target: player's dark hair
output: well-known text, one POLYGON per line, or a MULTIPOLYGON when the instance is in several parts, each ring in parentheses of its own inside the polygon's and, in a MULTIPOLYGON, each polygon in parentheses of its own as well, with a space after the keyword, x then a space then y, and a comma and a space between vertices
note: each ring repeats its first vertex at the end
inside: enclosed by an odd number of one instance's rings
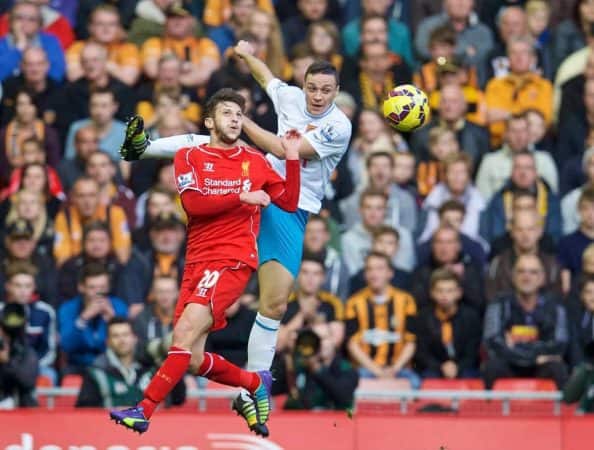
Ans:
POLYGON ((91 278, 105 275, 109 277, 109 272, 104 264, 92 262, 93 263, 88 263, 84 265, 81 271, 79 278, 79 283, 83 283, 89 278, 91 278))
POLYGON ((205 112, 204 116, 214 118, 214 113, 216 108, 219 103, 227 102, 231 102, 236 104, 240 107, 241 111, 245 111, 245 101, 244 97, 232 89, 228 88, 224 88, 215 92, 210 98, 206 104, 205 108, 205 112))
POLYGON ((337 85, 340 85, 339 75, 337 70, 335 66, 330 63, 326 61, 320 60, 315 60, 307 69, 304 77, 305 81, 309 75, 323 74, 328 75, 332 75, 335 79, 337 85))

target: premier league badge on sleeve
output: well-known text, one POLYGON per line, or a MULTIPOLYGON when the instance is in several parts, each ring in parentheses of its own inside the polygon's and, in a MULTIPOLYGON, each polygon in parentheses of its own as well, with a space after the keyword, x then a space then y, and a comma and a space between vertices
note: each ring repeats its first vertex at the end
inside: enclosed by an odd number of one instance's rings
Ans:
POLYGON ((179 175, 178 174, 177 181, 178 187, 179 189, 183 189, 192 185, 195 183, 193 173, 191 172, 187 172, 189 173, 183 173, 179 175))

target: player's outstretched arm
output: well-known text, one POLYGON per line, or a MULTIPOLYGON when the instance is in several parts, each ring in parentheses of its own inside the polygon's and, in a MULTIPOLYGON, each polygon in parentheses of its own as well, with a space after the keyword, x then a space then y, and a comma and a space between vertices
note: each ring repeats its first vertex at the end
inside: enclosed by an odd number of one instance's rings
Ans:
POLYGON ((270 181, 266 184, 265 189, 270 195, 271 200, 274 204, 287 211, 292 212, 297 210, 300 191, 300 170, 299 151, 301 143, 303 139, 299 133, 295 130, 289 130, 281 139, 281 144, 286 156, 286 179, 284 180, 268 165, 270 181))
MULTIPOLYGON (((282 144, 280 137, 262 128, 246 116, 243 117, 243 130, 248 136, 255 146, 266 152, 271 153, 280 159, 287 159, 285 152, 285 148, 282 144)), ((299 158, 304 159, 314 159, 318 158, 316 151, 307 139, 301 138, 299 141, 299 149, 298 147, 299 158)))
POLYGON ((275 77, 266 64, 255 56, 255 50, 249 42, 242 40, 240 40, 234 48, 235 54, 244 60, 248 66, 252 75, 261 87, 265 90, 269 82, 275 77))
POLYGON ((150 141, 146 149, 139 159, 153 159, 157 158, 168 159, 173 159, 176 153, 180 148, 197 146, 209 142, 210 138, 208 135, 187 134, 183 135, 177 135, 158 139, 150 141))

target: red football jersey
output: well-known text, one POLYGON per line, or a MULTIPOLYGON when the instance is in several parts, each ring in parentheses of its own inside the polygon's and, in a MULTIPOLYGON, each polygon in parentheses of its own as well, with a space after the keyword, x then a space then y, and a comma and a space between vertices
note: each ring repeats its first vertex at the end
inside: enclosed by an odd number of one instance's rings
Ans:
POLYGON ((224 260, 237 260, 245 263, 255 269, 258 263, 256 239, 258 235, 260 223, 260 207, 241 203, 238 196, 242 192, 265 190, 270 196, 272 202, 289 211, 296 211, 299 194, 299 161, 287 161, 287 181, 277 174, 260 152, 248 147, 241 146, 230 149, 214 148, 204 144, 198 147, 184 148, 175 153, 174 166, 176 183, 185 210, 188 216, 186 262, 191 263, 201 261, 224 260), (292 169, 289 174, 289 165, 292 169))

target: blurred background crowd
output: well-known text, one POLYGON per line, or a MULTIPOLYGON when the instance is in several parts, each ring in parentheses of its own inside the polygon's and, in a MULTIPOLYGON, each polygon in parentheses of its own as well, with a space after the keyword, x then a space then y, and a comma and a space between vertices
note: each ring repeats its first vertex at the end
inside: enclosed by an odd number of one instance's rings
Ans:
MULTIPOLYGON (((589 368, 594 350, 594 0, 5 0, 0 3, 0 286, 0 407, 36 405, 34 389, 40 378, 58 386, 68 376, 82 377, 79 406, 132 405, 168 348, 172 317, 184 264, 185 219, 175 187, 171 161, 152 160, 130 163, 118 160, 127 117, 137 112, 144 117, 151 139, 201 131, 202 108, 209 96, 221 87, 234 87, 248 100, 246 114, 267 130, 276 131, 276 117, 269 99, 231 49, 239 39, 248 40, 277 77, 301 87, 307 66, 316 59, 326 59, 340 69, 341 91, 335 102, 353 122, 352 143, 326 189, 323 210, 307 222, 302 266, 279 336, 275 389, 288 395, 286 408, 341 408, 349 406, 360 378, 404 378, 416 389, 424 378, 483 378, 488 389, 501 377, 548 377, 561 389, 573 368, 589 368), (395 85, 412 82, 428 94, 433 113, 429 125, 410 135, 401 135, 388 128, 380 111, 384 96, 395 85)), ((257 279, 229 311, 229 327, 210 336, 207 346, 240 366, 246 363, 246 347, 258 300, 257 279)), ((169 399, 171 405, 183 404, 186 386, 183 382, 169 399)))

